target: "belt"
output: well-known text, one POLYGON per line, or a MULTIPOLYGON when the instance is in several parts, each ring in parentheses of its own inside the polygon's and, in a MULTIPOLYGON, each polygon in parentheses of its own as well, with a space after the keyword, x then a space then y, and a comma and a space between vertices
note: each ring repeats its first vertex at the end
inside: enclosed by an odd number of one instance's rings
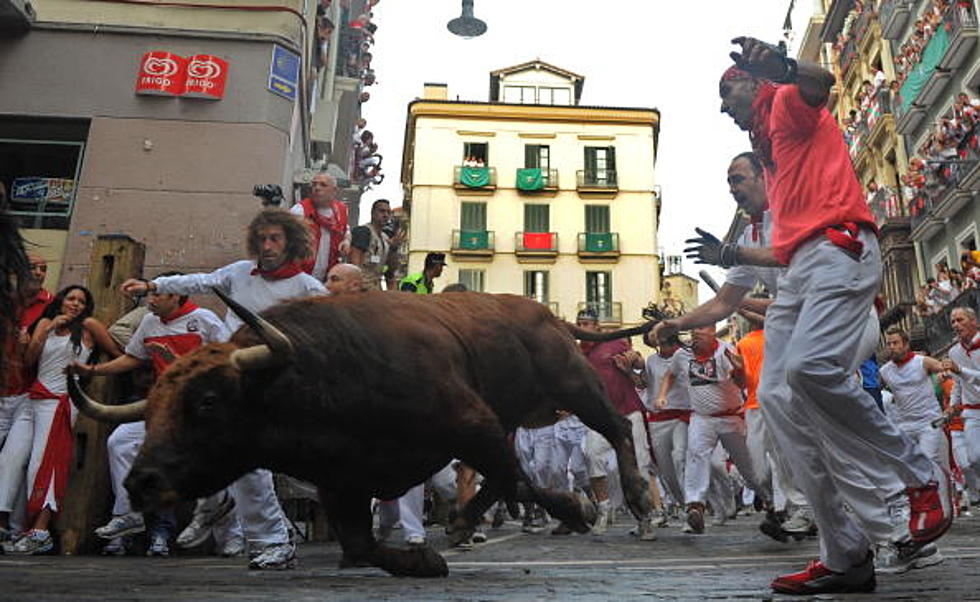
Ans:
POLYGON ((648 423, 661 422, 678 419, 678 420, 689 421, 691 410, 671 409, 667 409, 653 412, 645 412, 645 421, 648 423))
POLYGON ((742 408, 738 407, 733 409, 721 412, 710 414, 711 418, 712 417, 740 416, 742 408))
POLYGON ((962 408, 965 410, 980 410, 980 404, 962 404, 962 408))

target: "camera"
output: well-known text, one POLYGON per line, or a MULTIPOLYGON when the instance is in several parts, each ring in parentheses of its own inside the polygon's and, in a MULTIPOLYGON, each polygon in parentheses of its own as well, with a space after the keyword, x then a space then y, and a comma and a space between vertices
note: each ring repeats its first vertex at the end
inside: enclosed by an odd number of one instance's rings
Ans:
POLYGON ((282 188, 279 185, 273 184, 254 185, 253 191, 253 195, 262 199, 263 206, 280 206, 284 200, 282 188))

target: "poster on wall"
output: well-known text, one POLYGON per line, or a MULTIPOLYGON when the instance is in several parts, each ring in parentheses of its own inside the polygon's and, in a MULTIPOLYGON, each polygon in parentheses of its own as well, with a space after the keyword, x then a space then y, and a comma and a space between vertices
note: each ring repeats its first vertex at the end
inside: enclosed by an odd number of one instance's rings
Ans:
POLYGON ((274 45, 268 83, 268 91, 292 100, 296 100, 299 81, 301 63, 298 55, 278 45, 274 45))
POLYGON ((166 96, 219 100, 223 98, 228 74, 229 63, 218 56, 207 54, 197 54, 189 57, 185 57, 166 51, 155 50, 144 54, 141 60, 136 85, 136 94, 141 95, 166 96))

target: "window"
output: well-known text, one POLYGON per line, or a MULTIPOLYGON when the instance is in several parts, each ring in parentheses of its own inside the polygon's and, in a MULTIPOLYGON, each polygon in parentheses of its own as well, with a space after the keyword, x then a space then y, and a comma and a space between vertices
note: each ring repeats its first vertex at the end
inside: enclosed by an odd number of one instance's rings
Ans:
POLYGON ((608 205, 585 205, 585 230, 589 233, 606 233, 610 232, 610 213, 608 205))
POLYGON ((615 147, 610 146, 608 147, 585 147, 585 185, 598 185, 603 186, 616 184, 615 147))
POLYGON ((536 104, 536 88, 533 86, 505 86, 504 95, 504 102, 516 104, 536 104))
POLYGON ((549 205, 543 204, 526 204, 524 207, 524 232, 550 232, 549 205))
POLYGON ((571 105, 571 90, 568 88, 557 88, 541 87, 538 91, 538 101, 540 104, 561 105, 571 105))
POLYGON ((590 272, 586 272, 586 299, 589 304, 597 304, 601 316, 609 313, 609 307, 612 302, 612 284, 611 279, 612 273, 607 271, 590 272))
POLYGON ((488 152, 488 143, 484 142, 466 142, 464 145, 463 160, 471 159, 475 159, 482 162, 489 167, 488 152))
POLYGON ((3 204, 24 228, 67 229, 74 204, 76 188, 84 149, 84 142, 14 138, 0 138, 0 183, 8 195, 3 204))
POLYGON ((524 293, 526 297, 531 298, 541 303, 548 303, 549 299, 549 273, 546 271, 524 271, 524 293))
POLYGON ((550 147, 547 145, 525 145, 525 168, 541 168, 546 174, 550 167, 550 147))
POLYGON ((470 202, 461 202, 460 227, 461 230, 474 231, 485 231, 487 227, 486 211, 487 207, 486 203, 470 202))
POLYGON ((485 292, 485 271, 481 269, 460 269, 458 273, 458 281, 467 287, 470 291, 481 292, 485 292))

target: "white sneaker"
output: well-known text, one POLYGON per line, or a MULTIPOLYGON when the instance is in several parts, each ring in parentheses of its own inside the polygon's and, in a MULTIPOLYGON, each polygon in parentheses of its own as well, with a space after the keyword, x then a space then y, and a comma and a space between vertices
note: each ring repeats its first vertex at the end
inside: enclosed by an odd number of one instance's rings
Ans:
POLYGON ((182 548, 192 548, 200 545, 205 542, 210 535, 213 527, 230 513, 235 508, 235 500, 226 492, 220 502, 212 508, 204 508, 201 500, 199 500, 190 524, 177 536, 176 543, 182 548))
POLYGON ((244 537, 238 536, 230 539, 220 546, 217 551, 219 556, 224 557, 235 557, 243 555, 245 550, 245 541, 244 537))
POLYGON ((153 533, 150 538, 149 545, 146 552, 146 556, 151 557, 169 557, 170 553, 167 538, 163 533, 153 533))
POLYGON ((940 563, 945 560, 934 543, 919 545, 911 541, 900 543, 877 544, 875 556, 875 571, 884 574, 901 574, 916 568, 922 568, 940 563))
POLYGON ((598 511, 598 516, 596 521, 591 528, 591 533, 596 536, 604 534, 607 530, 610 523, 610 518, 611 510, 608 508, 602 508, 600 504, 598 511))
POLYGON ((408 546, 417 547, 424 546, 426 543, 425 537, 420 535, 411 535, 406 538, 405 542, 408 546))
POLYGON ((132 512, 127 514, 115 516, 104 526, 96 528, 94 532, 97 536, 103 539, 111 539, 139 533, 145 531, 145 523, 142 513, 132 512))
POLYGON ((49 531, 37 529, 31 529, 10 546, 5 548, 7 553, 18 555, 35 555, 44 554, 51 551, 55 545, 49 531))
POLYGON ((782 530, 788 533, 807 535, 813 531, 814 525, 813 521, 809 515, 809 510, 803 506, 795 510, 781 525, 782 530))
POLYGON ((651 518, 646 518, 639 521, 637 526, 636 533, 641 541, 656 541, 656 531, 657 527, 651 518))
POLYGON ((297 559, 295 551, 295 546, 290 542, 272 545, 266 548, 260 553, 250 560, 249 569, 256 570, 286 570, 295 568, 297 564, 297 559))
POLYGON ((655 512, 651 519, 651 524, 656 527, 660 528, 664 528, 668 526, 668 519, 666 513, 659 511, 655 512))

